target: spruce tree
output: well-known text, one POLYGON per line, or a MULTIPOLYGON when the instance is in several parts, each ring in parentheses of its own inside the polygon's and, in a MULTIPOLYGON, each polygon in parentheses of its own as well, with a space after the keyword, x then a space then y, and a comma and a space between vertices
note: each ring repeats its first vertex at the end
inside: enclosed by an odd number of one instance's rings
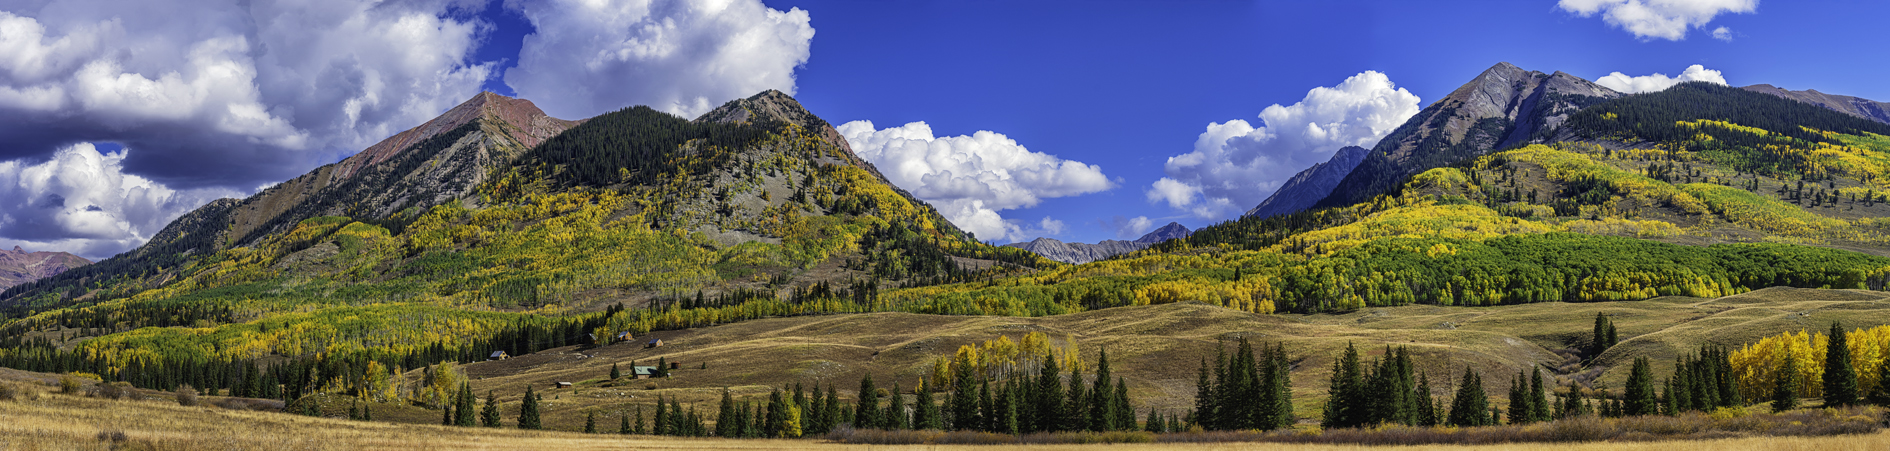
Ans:
POLYGON ((1878 376, 1876 385, 1869 393, 1865 400, 1871 404, 1879 406, 1890 407, 1890 360, 1878 365, 1878 376))
POLYGON ((1658 413, 1658 407, 1652 375, 1651 364, 1646 357, 1638 357, 1634 362, 1624 392, 1624 415, 1631 416, 1650 415, 1658 413))
POLYGON ((623 414, 623 412, 619 411, 620 421, 620 427, 618 433, 621 435, 628 435, 633 433, 633 429, 630 420, 630 416, 623 414))
POLYGON ((1273 348, 1270 359, 1272 363, 1268 384, 1270 388, 1270 398, 1272 402, 1271 423, 1261 425, 1269 430, 1290 428, 1297 422, 1292 395, 1290 370, 1291 364, 1286 354, 1283 344, 1276 344, 1273 348))
POLYGON ((487 427, 500 427, 500 409, 494 393, 490 389, 481 412, 481 418, 482 426, 487 427))
POLYGON ((1090 393, 1090 398, 1088 402, 1088 423, 1091 431, 1109 431, 1115 429, 1113 425, 1114 421, 1111 403, 1114 391, 1111 386, 1112 382, 1106 350, 1100 351, 1096 368, 1096 379, 1090 393))
POLYGON ((738 416, 735 410, 737 406, 733 400, 731 391, 725 387, 719 403, 714 434, 719 437, 734 437, 738 432, 739 425, 737 421, 738 416))
POLYGON ((1439 421, 1434 400, 1431 393, 1431 385, 1426 374, 1419 374, 1417 386, 1414 391, 1417 413, 1417 426, 1428 427, 1439 425, 1439 421))
POLYGON ((834 385, 830 384, 829 385, 825 403, 827 411, 821 416, 825 417, 822 433, 830 431, 836 426, 841 423, 850 423, 854 420, 847 416, 842 405, 837 396, 837 390, 834 385))
POLYGON ((1541 368, 1537 366, 1532 366, 1532 374, 1530 384, 1529 397, 1531 410, 1530 417, 1532 422, 1545 422, 1553 419, 1547 401, 1541 368))
POLYGON ((1112 423, 1114 430, 1134 430, 1136 423, 1134 415, 1134 410, 1130 402, 1125 381, 1119 376, 1113 387, 1115 388, 1111 403, 1114 419, 1112 423))
POLYGON ((1195 422, 1204 426, 1209 426, 1202 420, 1215 417, 1218 413, 1213 405, 1217 395, 1213 392, 1215 387, 1210 379, 1207 361, 1203 357, 1198 372, 1193 417, 1195 422))
POLYGON ((875 429, 883 427, 877 417, 880 410, 878 402, 877 389, 874 385, 870 373, 863 376, 859 393, 857 407, 854 411, 854 420, 853 427, 861 429, 875 429))
POLYGON ((950 400, 952 430, 977 430, 982 429, 982 420, 979 416, 978 396, 976 390, 977 379, 973 366, 975 362, 970 361, 969 356, 961 356, 953 361, 952 376, 952 396, 950 400))
POLYGON ((1582 394, 1581 385, 1571 382, 1569 387, 1568 394, 1563 400, 1564 401, 1559 418, 1571 418, 1583 415, 1585 411, 1584 407, 1585 403, 1582 398, 1582 394))
POLYGON ((1019 405, 1022 399, 1020 387, 1007 383, 1000 397, 1001 405, 998 411, 999 418, 998 423, 998 428, 996 432, 1015 435, 1021 433, 1020 414, 1021 407, 1019 405))
POLYGON ((645 434, 648 430, 645 425, 642 406, 638 405, 636 408, 636 415, 634 423, 632 427, 632 433, 639 435, 645 434))
POLYGON ((660 436, 665 435, 670 435, 674 432, 670 429, 669 416, 669 409, 663 396, 658 395, 654 413, 652 417, 651 434, 660 436))
POLYGON ((880 418, 885 430, 903 430, 910 429, 910 418, 905 412, 903 393, 899 384, 895 381, 886 411, 880 418))
POLYGON ((474 407, 475 401, 475 397, 470 389, 469 384, 462 383, 456 399, 456 405, 454 410, 455 416, 455 425, 463 427, 472 427, 476 425, 476 413, 474 407))
POLYGON ((1086 385, 1077 367, 1073 365, 1070 370, 1064 409, 1064 418, 1066 422, 1063 430, 1076 431, 1089 430, 1087 407, 1089 397, 1086 385))
POLYGON ((1518 425, 1531 423, 1530 413, 1532 409, 1528 401, 1527 379, 1525 377, 1526 372, 1520 372, 1514 379, 1508 392, 1510 397, 1508 423, 1518 425))
POLYGON ((1143 430, 1152 433, 1161 433, 1166 432, 1163 427, 1163 422, 1157 410, 1151 409, 1147 415, 1143 425, 1143 430))
POLYGON ((595 411, 587 412, 586 422, 584 428, 584 433, 591 434, 597 433, 595 411))
POLYGON ((997 415, 996 410, 997 406, 990 390, 989 380, 981 377, 980 382, 979 400, 980 430, 988 432, 995 431, 997 427, 997 415))
POLYGON ((1851 361, 1846 331, 1836 322, 1832 322, 1830 336, 1827 343, 1826 356, 1824 364, 1823 385, 1824 405, 1829 408, 1855 405, 1859 399, 1856 373, 1851 361))
POLYGON ((1795 358, 1788 349, 1780 358, 1781 362, 1780 367, 1776 373, 1772 401, 1772 410, 1776 413, 1796 409, 1798 401, 1798 371, 1795 358))
POLYGON ((542 428, 540 422, 538 400, 532 388, 529 384, 525 393, 522 399, 518 423, 520 429, 536 430, 542 428))
POLYGON ((1361 405, 1364 382, 1357 349, 1348 342, 1348 346, 1338 361, 1332 373, 1322 427, 1330 429, 1356 427, 1363 425, 1362 414, 1366 412, 1367 406, 1361 405))
POLYGON ((1063 393, 1058 374, 1060 370, 1055 357, 1046 355, 1043 363, 1040 367, 1037 381, 1036 398, 1031 401, 1036 407, 1037 412, 1036 419, 1037 423, 1032 428, 1032 432, 1049 432, 1062 430, 1064 422, 1063 407, 1063 393))
POLYGON ((1447 425, 1460 427, 1483 426, 1491 424, 1492 417, 1489 413, 1490 408, 1480 377, 1471 369, 1467 367, 1459 385, 1452 406, 1447 425))
POLYGON ((930 430, 941 429, 937 416, 936 406, 932 396, 930 382, 922 377, 920 388, 916 396, 914 414, 913 429, 920 430, 930 430))
POLYGON ((610 372, 609 377, 613 382, 621 377, 621 373, 619 367, 617 363, 613 363, 610 372))
POLYGON ((446 407, 442 409, 442 414, 441 425, 446 426, 453 426, 455 423, 454 407, 457 403, 449 403, 446 407))

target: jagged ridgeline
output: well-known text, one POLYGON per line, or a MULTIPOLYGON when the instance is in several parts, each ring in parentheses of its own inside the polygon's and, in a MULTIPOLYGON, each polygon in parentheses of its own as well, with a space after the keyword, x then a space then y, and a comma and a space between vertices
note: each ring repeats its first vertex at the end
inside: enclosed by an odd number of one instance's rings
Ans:
POLYGON ((918 309, 878 301, 883 289, 987 279, 1056 265, 1025 251, 985 245, 951 225, 927 205, 886 183, 830 126, 781 93, 769 92, 729 103, 694 122, 638 106, 579 122, 550 119, 522 100, 483 95, 438 119, 352 157, 246 199, 220 201, 182 218, 150 245, 99 265, 104 269, 7 292, 10 321, 0 328, 0 360, 7 364, 123 375, 143 364, 176 369, 258 359, 312 358, 369 360, 404 368, 444 358, 471 360, 497 349, 517 354, 628 332, 682 328, 769 316, 918 309))

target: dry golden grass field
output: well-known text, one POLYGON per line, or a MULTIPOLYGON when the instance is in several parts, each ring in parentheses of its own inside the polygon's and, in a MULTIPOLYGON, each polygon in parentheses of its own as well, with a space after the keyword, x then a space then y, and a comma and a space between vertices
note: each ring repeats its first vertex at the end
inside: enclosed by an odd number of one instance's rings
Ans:
MULTIPOLYGON (((214 407, 183 407, 164 399, 121 401, 37 392, 29 387, 20 399, 0 402, 0 450, 81 450, 94 449, 191 450, 343 450, 366 449, 403 450, 531 450, 548 449, 601 450, 713 450, 818 450, 841 449, 916 450, 984 449, 1073 450, 1077 449, 1318 450, 1365 449, 1375 447, 1250 443, 986 446, 982 445, 854 445, 812 439, 775 440, 682 439, 641 436, 589 435, 581 433, 508 429, 465 428, 307 417, 280 413, 230 410, 214 407)), ((1374 448, 1405 450, 1645 450, 1672 451, 1695 450, 1890 450, 1890 431, 1877 434, 1822 437, 1755 437, 1699 441, 1512 444, 1481 446, 1410 446, 1374 448)))
MULTIPOLYGON (((880 387, 913 387, 930 369, 931 359, 965 344, 1041 330, 1058 342, 1073 340, 1088 359, 1107 348, 1116 374, 1127 378, 1139 419, 1150 409, 1182 414, 1191 406, 1196 366, 1213 356, 1216 344, 1239 338, 1284 343, 1295 362, 1292 379, 1301 418, 1316 418, 1323 400, 1331 361, 1350 342, 1373 357, 1388 345, 1411 347, 1422 371, 1437 381, 1450 380, 1468 365, 1483 373, 1493 396, 1507 392, 1507 376, 1535 364, 1567 368, 1558 380, 1598 378, 1609 386, 1622 387, 1626 371, 1609 367, 1641 355, 1652 357, 1663 377, 1674 357, 1707 342, 1735 347, 1781 331, 1821 330, 1837 319, 1852 327, 1890 324, 1890 293, 1776 288, 1716 299, 1669 297, 1637 302, 1551 303, 1491 307, 1410 306, 1366 309, 1343 314, 1259 315, 1190 303, 1109 309, 1042 318, 919 315, 894 313, 776 318, 654 334, 637 339, 662 338, 668 345, 652 349, 629 343, 590 348, 566 347, 508 359, 463 365, 475 393, 496 392, 508 426, 516 419, 518 400, 528 384, 541 393, 547 429, 580 431, 587 413, 596 412, 600 429, 615 431, 620 418, 641 408, 648 415, 657 395, 677 399, 710 417, 725 386, 741 397, 761 397, 780 384, 836 384, 843 399, 851 399, 862 374, 872 373, 880 387), (1620 329, 1621 343, 1585 370, 1563 350, 1585 343, 1596 312, 1608 313, 1620 329), (608 381, 610 365, 652 364, 660 358, 682 364, 670 379, 608 381), (576 383, 575 388, 553 389, 560 380, 576 383)), ((374 423, 206 407, 180 408, 164 392, 142 392, 148 401, 115 401, 51 394, 57 376, 0 369, 0 379, 40 394, 35 401, 0 401, 0 449, 65 449, 107 445, 96 438, 101 431, 123 431, 129 441, 160 449, 335 448, 498 449, 823 448, 834 445, 813 441, 738 441, 603 437, 567 433, 437 427, 440 411, 398 404, 373 404, 374 423)), ((1890 436, 1876 435, 1827 438, 1745 438, 1714 441, 1594 445, 1612 450, 1662 447, 1748 449, 1890 449, 1890 436)), ((343 416, 350 402, 338 398, 320 404, 329 417, 343 416)), ((1205 449, 1271 449, 1290 445, 1198 445, 1205 449)), ((207 403, 230 401, 206 396, 207 403)))

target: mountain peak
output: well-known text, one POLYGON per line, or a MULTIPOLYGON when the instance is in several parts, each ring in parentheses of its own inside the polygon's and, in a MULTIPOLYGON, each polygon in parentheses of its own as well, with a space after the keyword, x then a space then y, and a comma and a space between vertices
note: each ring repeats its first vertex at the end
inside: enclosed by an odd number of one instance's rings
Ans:
POLYGON ((529 100, 504 96, 485 90, 426 123, 390 137, 340 162, 335 173, 336 179, 344 179, 359 173, 363 169, 388 159, 414 144, 479 119, 485 119, 509 125, 505 131, 527 150, 578 122, 549 117, 529 100))
POLYGON ((23 248, 17 245, 13 247, 12 251, 18 253, 22 253, 24 252, 23 248))
POLYGON ((1172 222, 1147 234, 1134 241, 1135 243, 1148 244, 1154 244, 1173 239, 1189 236, 1192 232, 1191 230, 1177 222, 1172 222))

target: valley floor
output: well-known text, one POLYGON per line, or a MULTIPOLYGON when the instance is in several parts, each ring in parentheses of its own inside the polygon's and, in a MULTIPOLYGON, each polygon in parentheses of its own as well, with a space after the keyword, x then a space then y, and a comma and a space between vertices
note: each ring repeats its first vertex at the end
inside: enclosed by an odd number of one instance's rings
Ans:
MULTIPOLYGON (((120 449, 187 450, 310 450, 375 449, 398 450, 573 449, 769 449, 792 450, 865 449, 994 449, 990 446, 911 445, 907 446, 852 445, 812 439, 787 440, 681 439, 505 429, 465 428, 314 418, 280 413, 235 411, 212 407, 181 407, 167 400, 119 401, 32 392, 15 401, 0 401, 0 450, 120 449)), ((1696 441, 1510 444, 1481 446, 1429 446, 1397 447, 1401 450, 1449 449, 1454 450, 1727 450, 1890 450, 1890 431, 1864 435, 1817 437, 1754 437, 1696 441)), ((1212 443, 1204 444, 1163 444, 1109 445, 1109 449, 1298 450, 1360 449, 1368 447, 1254 443, 1212 443)), ((1047 450, 1088 449, 1096 445, 1028 445, 1014 448, 1047 450)))

